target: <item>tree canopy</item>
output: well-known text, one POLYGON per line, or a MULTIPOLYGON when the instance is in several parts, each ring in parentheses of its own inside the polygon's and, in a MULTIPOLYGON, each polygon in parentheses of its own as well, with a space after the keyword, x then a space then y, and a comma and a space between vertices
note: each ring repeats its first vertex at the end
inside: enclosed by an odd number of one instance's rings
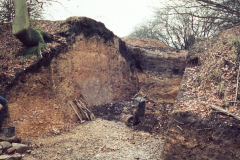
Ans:
MULTIPOLYGON (((53 4, 51 3, 56 1, 50 0, 26 0, 27 6, 27 10, 31 20, 32 19, 42 18, 43 13, 44 9, 45 6, 53 4)), ((13 20, 15 16, 15 14, 13 0, 1 0, 0 3, 0 22, 9 22, 13 20)))
POLYGON ((212 36, 222 30, 228 28, 238 25, 240 22, 239 18, 240 14, 239 10, 240 6, 240 0, 220 0, 216 1, 204 0, 182 0, 180 1, 172 0, 169 1, 161 2, 164 6, 160 8, 154 8, 154 16, 152 20, 145 21, 141 24, 136 26, 130 36, 137 37, 143 37, 155 39, 162 41, 170 46, 175 47, 173 48, 188 50, 194 43, 196 37, 207 38, 212 36))

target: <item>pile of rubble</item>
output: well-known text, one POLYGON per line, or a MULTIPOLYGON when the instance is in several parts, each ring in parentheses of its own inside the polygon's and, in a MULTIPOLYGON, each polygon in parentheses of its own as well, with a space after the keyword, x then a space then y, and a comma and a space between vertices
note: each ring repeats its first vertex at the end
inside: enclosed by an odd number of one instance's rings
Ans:
POLYGON ((31 153, 31 149, 30 151, 28 145, 23 144, 19 143, 22 141, 21 140, 20 138, 16 136, 10 137, 1 136, 0 139, 0 160, 19 160, 24 159, 22 158, 26 156, 24 155, 31 153))

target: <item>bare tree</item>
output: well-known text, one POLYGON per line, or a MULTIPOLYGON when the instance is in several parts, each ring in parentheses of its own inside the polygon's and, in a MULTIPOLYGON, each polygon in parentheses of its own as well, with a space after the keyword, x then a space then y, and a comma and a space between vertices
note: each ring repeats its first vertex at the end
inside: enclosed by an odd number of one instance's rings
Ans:
POLYGON ((165 3, 163 2, 165 6, 161 8, 155 8, 155 15, 153 20, 143 23, 134 28, 134 31, 129 35, 135 37, 145 37, 150 38, 157 39, 175 48, 188 50, 195 42, 195 37, 199 37, 204 38, 210 37, 217 33, 221 30, 227 27, 231 27, 239 23, 239 10, 240 6, 239 0, 230 0, 226 1, 222 0, 217 3, 213 1, 205 0, 188 0, 176 1, 172 0, 165 3))
MULTIPOLYGON (((44 7, 47 5, 51 5, 53 1, 54 2, 58 2, 57 1, 49 0, 26 0, 27 4, 28 13, 31 19, 33 19, 42 18, 43 10, 44 12, 44 7)), ((13 0, 1 0, 0 3, 0 22, 8 22, 12 21, 15 15, 14 7, 13 2, 13 0)))

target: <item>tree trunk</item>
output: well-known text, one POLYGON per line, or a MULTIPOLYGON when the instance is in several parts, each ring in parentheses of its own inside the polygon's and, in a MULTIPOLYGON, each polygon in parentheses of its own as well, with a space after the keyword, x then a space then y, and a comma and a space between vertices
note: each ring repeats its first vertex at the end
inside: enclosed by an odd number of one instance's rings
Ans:
POLYGON ((26 2, 26 0, 14 0, 15 17, 13 21, 12 28, 13 29, 12 32, 24 45, 28 47, 39 46, 40 43, 44 43, 44 39, 48 40, 46 41, 51 41, 53 40, 53 36, 50 34, 45 32, 40 29, 31 28, 29 18, 26 2))

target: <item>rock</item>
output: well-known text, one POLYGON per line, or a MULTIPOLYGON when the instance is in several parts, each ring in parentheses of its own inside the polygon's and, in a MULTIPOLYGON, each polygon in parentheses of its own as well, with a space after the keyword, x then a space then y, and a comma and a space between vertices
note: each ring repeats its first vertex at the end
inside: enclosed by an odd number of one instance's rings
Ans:
POLYGON ((12 155, 0 155, 0 160, 21 160, 21 155, 19 154, 16 154, 12 155))
POLYGON ((0 160, 12 160, 10 155, 0 155, 0 160))
POLYGON ((23 157, 22 160, 35 160, 35 158, 29 157, 23 157))
POLYGON ((23 144, 16 143, 12 143, 12 146, 16 148, 16 152, 19 153, 25 153, 29 148, 27 145, 23 144))
POLYGON ((12 148, 8 148, 6 152, 8 154, 14 153, 13 152, 17 149, 14 147, 10 147, 12 148))
POLYGON ((12 155, 13 160, 20 160, 22 158, 21 154, 17 153, 16 153, 12 155))
POLYGON ((2 154, 2 150, 0 150, 0 156, 2 154))
POLYGON ((6 141, 2 141, 4 142, 0 142, 0 146, 2 147, 2 150, 8 149, 8 148, 12 147, 11 143, 10 143, 6 141))
POLYGON ((27 150, 26 153, 31 154, 32 150, 27 150))
POLYGON ((21 142, 21 138, 17 136, 10 137, 2 136, 0 138, 0 142, 3 141, 7 141, 11 143, 17 143, 21 142))
POLYGON ((60 134, 60 130, 54 128, 53 127, 50 131, 55 134, 58 135, 60 134))

